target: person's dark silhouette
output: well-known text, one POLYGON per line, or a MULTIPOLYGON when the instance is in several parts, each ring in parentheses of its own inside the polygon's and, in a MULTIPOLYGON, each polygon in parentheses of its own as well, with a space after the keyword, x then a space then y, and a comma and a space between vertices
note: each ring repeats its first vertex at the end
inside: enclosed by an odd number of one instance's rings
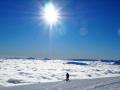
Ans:
POLYGON ((69 73, 66 73, 66 81, 69 81, 69 73))

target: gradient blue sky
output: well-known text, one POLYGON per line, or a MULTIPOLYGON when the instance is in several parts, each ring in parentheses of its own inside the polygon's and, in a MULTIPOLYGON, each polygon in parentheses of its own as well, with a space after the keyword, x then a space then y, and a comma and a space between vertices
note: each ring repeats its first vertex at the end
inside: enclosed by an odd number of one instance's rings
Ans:
POLYGON ((42 57, 63 58, 86 58, 107 59, 120 59, 120 5, 120 1, 118 0, 52 0, 57 7, 62 9, 60 11, 62 18, 59 25, 58 24, 54 30, 53 28, 52 35, 51 37, 49 34, 49 29, 42 20, 38 19, 40 18, 41 8, 49 1, 47 0, 0 0, 0 56, 3 57, 27 57, 31 56, 36 57, 42 57))

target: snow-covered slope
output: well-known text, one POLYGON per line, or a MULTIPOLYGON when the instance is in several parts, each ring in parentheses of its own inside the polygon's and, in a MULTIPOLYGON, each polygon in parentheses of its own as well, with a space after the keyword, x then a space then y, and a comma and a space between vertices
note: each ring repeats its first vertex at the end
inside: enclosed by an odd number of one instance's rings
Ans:
POLYGON ((112 78, 105 78, 93 79, 89 79, 83 80, 85 79, 81 80, 72 80, 67 82, 65 81, 56 82, 48 83, 40 83, 28 85, 24 85, 11 87, 0 87, 0 90, 120 90, 120 77, 116 77, 112 78))
POLYGON ((66 78, 65 77, 66 72, 69 72, 70 76, 70 79, 89 79, 96 78, 107 77, 116 76, 120 76, 120 66, 118 61, 114 62, 115 61, 91 61, 87 60, 89 61, 69 60, 46 60, 24 59, 9 59, 5 60, 1 59, 0 62, 0 85, 7 86, 21 85, 25 84, 29 84, 41 82, 49 82, 62 81, 66 78))

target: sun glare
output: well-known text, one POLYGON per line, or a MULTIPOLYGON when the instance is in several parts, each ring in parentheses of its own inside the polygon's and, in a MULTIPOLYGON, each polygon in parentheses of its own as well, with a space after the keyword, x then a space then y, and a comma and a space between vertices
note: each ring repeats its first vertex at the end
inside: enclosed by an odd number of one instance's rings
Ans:
POLYGON ((51 3, 47 3, 43 9, 43 18, 45 21, 45 22, 51 26, 55 25, 59 20, 60 18, 60 14, 58 9, 57 11, 57 8, 52 4, 54 3, 49 2, 51 3))

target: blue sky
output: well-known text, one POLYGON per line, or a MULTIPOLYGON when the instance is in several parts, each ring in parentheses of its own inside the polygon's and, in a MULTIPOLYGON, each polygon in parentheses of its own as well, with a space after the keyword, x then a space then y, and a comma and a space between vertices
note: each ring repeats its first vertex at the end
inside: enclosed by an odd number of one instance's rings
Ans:
POLYGON ((120 11, 119 13, 120 7, 120 1, 118 0, 52 0, 53 3, 59 8, 61 8, 60 12, 61 16, 60 24, 56 26, 57 27, 52 30, 52 36, 49 35, 49 29, 42 20, 38 19, 40 18, 41 9, 48 0, 0 0, 0 56, 3 57, 28 57, 33 56, 33 57, 66 58, 86 58, 107 59, 120 59, 120 11))

